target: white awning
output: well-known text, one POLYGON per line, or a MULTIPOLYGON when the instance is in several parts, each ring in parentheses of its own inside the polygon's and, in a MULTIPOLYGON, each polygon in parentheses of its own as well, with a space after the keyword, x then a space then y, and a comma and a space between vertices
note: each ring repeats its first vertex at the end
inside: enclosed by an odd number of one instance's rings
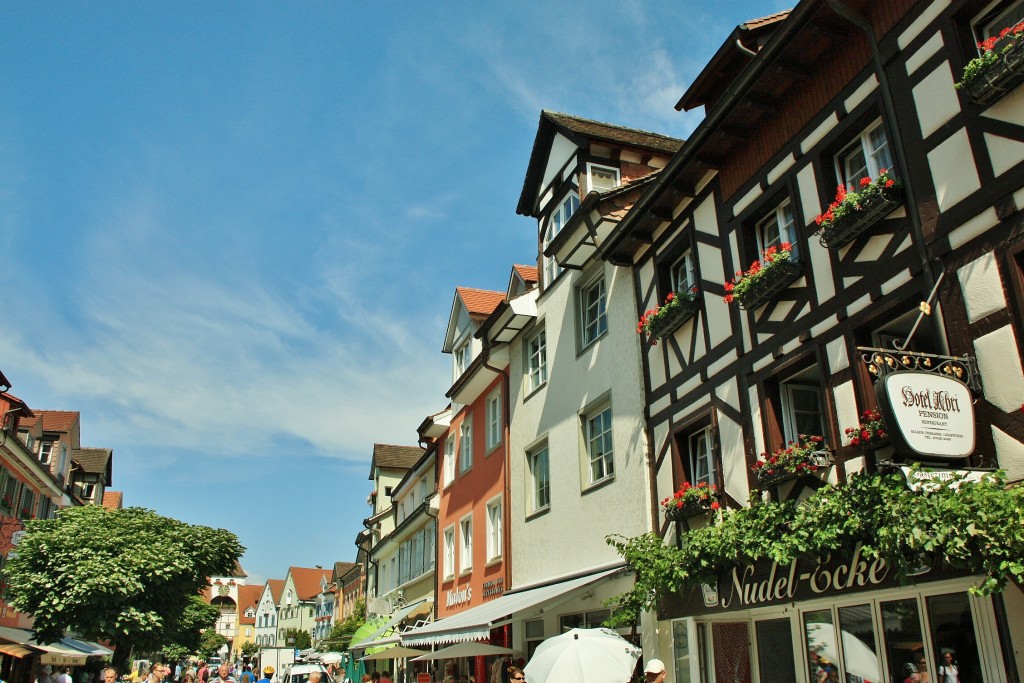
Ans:
POLYGON ((364 650, 368 648, 399 643, 398 634, 391 634, 399 624, 412 613, 421 613, 428 612, 433 602, 433 598, 426 598, 411 604, 398 608, 387 621, 376 631, 366 638, 349 646, 349 650, 364 650))
POLYGON ((564 581, 506 594, 489 602, 401 634, 401 642, 405 645, 430 645, 487 639, 490 635, 490 629, 510 616, 596 582, 622 570, 622 566, 592 574, 564 581))

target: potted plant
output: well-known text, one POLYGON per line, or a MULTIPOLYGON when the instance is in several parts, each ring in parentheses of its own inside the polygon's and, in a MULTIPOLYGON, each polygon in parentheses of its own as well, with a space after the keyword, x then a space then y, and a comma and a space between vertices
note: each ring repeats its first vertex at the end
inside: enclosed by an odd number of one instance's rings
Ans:
POLYGON ((637 325, 637 334, 648 334, 652 346, 657 345, 657 340, 669 335, 694 314, 698 308, 697 300, 699 291, 695 286, 679 295, 674 292, 669 292, 663 304, 647 311, 640 318, 637 325))
POLYGON ((984 52, 966 64, 960 81, 955 84, 956 88, 966 90, 973 101, 983 105, 991 104, 1021 83, 1024 78, 1024 21, 1014 26, 1004 28, 999 34, 979 43, 978 48, 984 52))
POLYGON ((724 284, 726 294, 724 299, 728 304, 736 300, 743 309, 752 310, 768 302, 787 287, 801 275, 802 271, 798 262, 794 261, 792 243, 786 242, 776 246, 771 246, 762 253, 762 258, 753 262, 747 271, 737 271, 736 277, 724 284))
POLYGON ((377 490, 373 490, 367 497, 366 501, 368 505, 373 506, 377 498, 377 490))
POLYGON ((669 521, 675 521, 720 508, 716 485, 701 482, 695 485, 685 481, 674 494, 664 499, 661 504, 669 521))
POLYGON ((879 411, 872 409, 867 409, 860 415, 860 423, 855 427, 845 428, 845 434, 850 440, 850 444, 864 450, 871 450, 888 444, 888 437, 884 422, 879 411))
POLYGON ((838 185, 835 198, 826 211, 815 218, 818 229, 815 233, 823 247, 834 249, 843 247, 895 209, 900 204, 899 183, 886 169, 882 169, 874 180, 868 177, 862 178, 856 191, 849 190, 845 185, 838 185))
POLYGON ((805 475, 814 473, 828 463, 828 453, 824 446, 823 436, 811 436, 800 434, 796 442, 790 441, 786 447, 778 449, 769 455, 764 452, 751 469, 757 480, 759 487, 763 488, 805 475))

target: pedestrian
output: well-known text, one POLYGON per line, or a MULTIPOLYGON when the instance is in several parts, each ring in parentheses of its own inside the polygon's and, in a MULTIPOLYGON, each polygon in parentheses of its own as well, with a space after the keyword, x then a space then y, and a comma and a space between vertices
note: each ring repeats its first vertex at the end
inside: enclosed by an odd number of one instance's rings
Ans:
POLYGON ((208 683, 210 676, 210 672, 205 660, 200 659, 198 663, 199 665, 196 676, 196 683, 208 683))
POLYGON ((111 667, 108 667, 103 670, 103 679, 104 683, 117 683, 118 676, 115 668, 111 667))
POLYGON ((37 679, 37 683, 53 683, 52 674, 52 667, 49 665, 44 665, 40 670, 37 679))
POLYGON ((272 679, 275 671, 274 666, 268 665, 264 667, 263 672, 264 677, 261 682, 263 681, 270 682, 272 679))
POLYGON ((147 683, 163 683, 168 670, 162 663, 154 663, 151 667, 149 674, 147 678, 147 683))
POLYGON ((210 681, 210 683, 238 683, 237 679, 230 674, 230 665, 223 661, 219 666, 217 676, 210 681))
POLYGON ((55 683, 73 683, 70 675, 70 667, 63 667, 58 674, 54 679, 55 683))
POLYGON ((947 648, 943 648, 941 652, 943 661, 938 668, 939 679, 938 683, 960 683, 958 668, 954 650, 947 648))
POLYGON ((644 671, 646 683, 664 683, 666 672, 666 668, 664 662, 659 659, 650 659, 645 666, 644 671))
POLYGON ((240 683, 255 683, 255 679, 250 668, 247 664, 243 669, 243 670, 239 678, 240 683))
POLYGON ((308 683, 320 683, 321 677, 321 672, 317 671, 314 671, 309 673, 308 679, 308 683))

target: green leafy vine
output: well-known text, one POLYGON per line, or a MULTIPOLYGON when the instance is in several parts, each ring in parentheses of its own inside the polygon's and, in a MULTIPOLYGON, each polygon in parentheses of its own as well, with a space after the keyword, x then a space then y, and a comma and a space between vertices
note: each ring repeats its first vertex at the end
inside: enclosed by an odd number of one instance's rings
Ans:
POLYGON ((830 552, 862 544, 861 554, 867 557, 882 557, 895 568, 897 576, 906 576, 922 552, 941 557, 951 568, 986 577, 970 590, 980 596, 1000 591, 1009 579, 1019 584, 1024 580, 1024 486, 1007 487, 1002 473, 995 473, 978 482, 958 478, 935 484, 926 492, 912 491, 901 473, 855 475, 843 486, 825 485, 803 501, 766 502, 754 497, 749 507, 721 512, 718 523, 685 533, 680 547, 668 545, 653 532, 633 538, 614 536, 608 538, 635 574, 633 589, 608 601, 614 606, 613 625, 633 623, 642 612, 654 609, 663 595, 717 579, 717 575, 737 565, 770 559, 784 565, 797 558, 823 558, 830 552))

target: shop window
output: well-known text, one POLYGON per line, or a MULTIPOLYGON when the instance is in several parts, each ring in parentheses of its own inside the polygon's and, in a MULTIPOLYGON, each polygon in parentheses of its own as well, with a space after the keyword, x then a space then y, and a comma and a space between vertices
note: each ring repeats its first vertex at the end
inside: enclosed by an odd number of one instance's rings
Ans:
POLYGON ((673 659, 675 678, 675 683, 691 683, 691 670, 690 666, 691 656, 691 650, 687 622, 682 620, 672 622, 673 648, 673 659))
POLYGON ((982 681, 982 674, 972 612, 968 596, 964 593, 954 593, 926 597, 933 657, 931 670, 938 674, 932 678, 938 683, 982 681))
POLYGON ((886 656, 888 664, 887 680, 919 682, 923 673, 927 673, 927 680, 934 680, 933 672, 929 671, 928 660, 923 648, 923 638, 919 605, 916 598, 881 602, 882 621, 885 626, 886 656))
POLYGON ((527 660, 532 659, 534 653, 537 648, 544 640, 544 623, 543 619, 524 621, 526 650, 527 660))
POLYGON ((893 167, 891 152, 886 132, 881 119, 876 119, 866 127, 835 156, 837 182, 855 190, 859 187, 859 181, 863 178, 876 178, 883 169, 892 171, 893 167))
MULTIPOLYGON (((797 680, 797 675, 793 657, 792 631, 789 618, 777 618, 757 621, 755 625, 757 641, 757 652, 761 683, 791 683, 797 680)), ((812 683, 816 683, 812 678, 812 683)))
POLYGON ((600 628, 610 617, 610 609, 599 610, 570 614, 560 616, 559 621, 560 633, 564 633, 573 628, 589 629, 590 628, 600 628))
POLYGON ((716 622, 711 625, 714 674, 714 681, 729 681, 733 683, 752 683, 752 669, 750 657, 750 634, 747 622, 716 622))

